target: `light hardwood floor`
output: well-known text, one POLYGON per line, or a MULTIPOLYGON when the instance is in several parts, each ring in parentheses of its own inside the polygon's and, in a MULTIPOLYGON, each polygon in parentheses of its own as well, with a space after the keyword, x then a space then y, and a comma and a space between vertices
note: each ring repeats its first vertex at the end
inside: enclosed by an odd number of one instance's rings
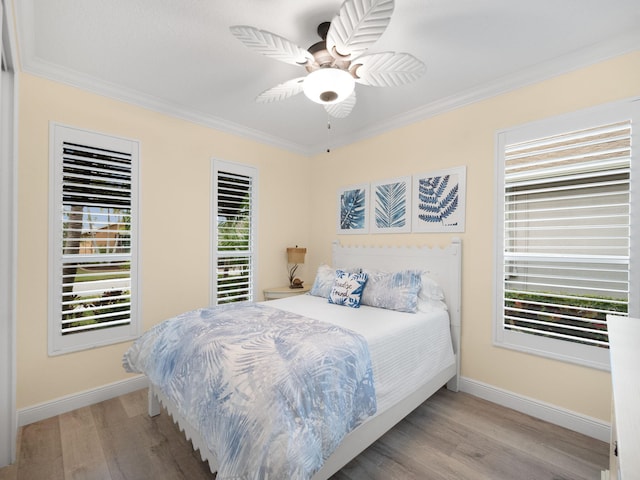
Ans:
MULTIPOLYGON (((335 475, 332 480, 456 479, 485 480, 557 480, 600 479, 600 471, 608 465, 608 448, 607 444, 502 407, 463 393, 452 393, 443 388, 374 444, 335 475)), ((146 389, 29 425, 20 429, 18 460, 15 465, 0 469, 0 480, 125 480, 162 479, 211 480, 215 477, 164 411, 159 417, 149 418, 146 413, 146 389)))

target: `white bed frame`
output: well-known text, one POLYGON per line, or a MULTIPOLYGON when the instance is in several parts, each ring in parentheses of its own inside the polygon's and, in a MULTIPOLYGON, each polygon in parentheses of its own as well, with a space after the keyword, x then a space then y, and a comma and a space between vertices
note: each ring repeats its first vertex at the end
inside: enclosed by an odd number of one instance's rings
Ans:
MULTIPOLYGON (((415 269, 427 271, 442 287, 449 312, 453 347, 456 359, 455 365, 446 368, 417 388, 414 392, 380 414, 371 418, 347 435, 341 444, 327 460, 319 471, 313 476, 313 480, 325 480, 338 471, 437 391, 445 385, 451 390, 458 391, 458 382, 460 371, 461 283, 461 260, 462 252, 460 239, 454 238, 446 248, 432 247, 357 247, 341 246, 338 241, 333 244, 333 265, 339 267, 364 267, 386 271, 396 271, 406 269, 415 269)), ((193 445, 194 449, 199 450, 203 460, 207 460, 212 473, 217 471, 217 460, 214 454, 207 449, 198 431, 179 415, 175 405, 151 384, 149 390, 149 415, 154 416, 159 414, 163 405, 193 445)))

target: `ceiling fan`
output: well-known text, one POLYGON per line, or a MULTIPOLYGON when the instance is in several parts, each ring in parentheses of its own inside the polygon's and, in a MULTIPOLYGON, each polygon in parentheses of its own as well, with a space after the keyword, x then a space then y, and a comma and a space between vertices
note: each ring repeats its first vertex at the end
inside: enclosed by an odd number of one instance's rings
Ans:
POLYGON ((382 87, 396 86, 411 82, 421 76, 426 68, 423 62, 408 53, 385 52, 369 54, 364 54, 386 30, 395 6, 394 0, 345 0, 338 13, 331 22, 322 22, 317 30, 321 40, 305 50, 287 39, 272 33, 249 26, 239 25, 230 27, 230 32, 248 47, 267 56, 287 63, 304 67, 308 72, 307 76, 297 77, 267 90, 257 96, 256 101, 262 103, 283 100, 302 92, 311 100, 324 106, 329 115, 338 118, 343 118, 349 115, 356 103, 355 82, 362 85, 382 87))

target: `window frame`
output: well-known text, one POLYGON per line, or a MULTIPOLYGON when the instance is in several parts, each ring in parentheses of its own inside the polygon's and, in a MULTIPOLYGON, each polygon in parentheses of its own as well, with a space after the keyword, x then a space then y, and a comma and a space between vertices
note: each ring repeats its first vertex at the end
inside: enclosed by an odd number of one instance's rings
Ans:
POLYGON ((211 255, 210 268, 210 305, 216 305, 220 304, 218 296, 217 267, 220 256, 218 245, 217 215, 218 209, 218 172, 223 172, 250 177, 252 179, 251 190, 251 225, 250 229, 252 240, 251 247, 248 252, 251 259, 251 273, 250 292, 248 301, 254 301, 256 297, 258 256, 257 257, 258 235, 258 194, 259 172, 257 167, 225 160, 213 158, 211 162, 211 205, 210 226, 211 230, 210 237, 211 241, 210 248, 211 255))
POLYGON ((133 340, 141 334, 140 283, 139 199, 140 193, 140 146, 138 141, 73 127, 50 121, 49 165, 50 169, 49 212, 49 281, 48 318, 48 351, 50 356, 54 356, 133 340), (62 257, 63 222, 61 215, 63 205, 62 194, 62 171, 63 167, 62 152, 64 142, 80 144, 84 146, 127 152, 131 154, 131 200, 130 231, 130 322, 127 324, 63 335, 60 326, 62 310, 61 294, 64 263, 62 257))
MULTIPOLYGON (((632 98, 561 115, 498 131, 495 138, 495 181, 494 260, 493 342, 496 346, 607 371, 610 369, 608 348, 584 345, 573 342, 508 330, 503 327, 504 319, 504 249, 504 223, 505 201, 504 189, 505 183, 504 173, 506 145, 557 135, 565 132, 590 128, 598 125, 631 119, 632 127, 632 141, 629 204, 632 209, 640 200, 640 171, 640 99, 632 98)), ((640 297, 631 293, 639 290, 640 282, 640 237, 640 217, 633 209, 630 216, 629 274, 629 293, 628 315, 636 318, 640 312, 640 297)))
POLYGON ((17 157, 17 127, 18 83, 15 69, 16 49, 12 24, 9 20, 13 18, 11 4, 3 0, 0 4, 0 55, 2 66, 0 74, 0 306, 0 468, 16 461, 17 420, 16 415, 16 337, 17 299, 17 220, 18 216, 17 201, 17 157))

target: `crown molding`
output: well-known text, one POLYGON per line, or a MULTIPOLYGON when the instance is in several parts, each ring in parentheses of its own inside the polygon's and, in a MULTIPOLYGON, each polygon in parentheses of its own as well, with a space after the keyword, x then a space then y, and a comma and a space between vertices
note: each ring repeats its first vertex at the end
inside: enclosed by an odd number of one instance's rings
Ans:
POLYGON ((34 58, 22 58, 22 71, 29 74, 64 84, 108 98, 144 108, 159 113, 211 128, 216 130, 303 155, 308 156, 310 151, 302 146, 268 134, 199 111, 188 109, 141 92, 125 88, 88 75, 34 58))
MULTIPOLYGON (((631 30, 608 41, 599 43, 513 73, 498 79, 432 102, 401 115, 391 118, 386 121, 361 130, 357 134, 334 137, 333 148, 343 146, 380 135, 387 132, 466 106, 522 88, 608 60, 640 49, 640 30, 631 30)), ((314 150, 322 151, 322 146, 317 146, 314 150)))
MULTIPOLYGON (((356 132, 333 137, 331 144, 332 149, 355 143, 435 116, 456 109, 558 76, 596 63, 640 49, 640 31, 632 30, 606 41, 570 53, 516 72, 501 78, 426 104, 406 113, 372 125, 356 132)), ((302 145, 201 112, 182 107, 138 91, 127 89, 81 73, 42 61, 34 56, 27 41, 22 41, 23 50, 21 60, 22 71, 113 99, 121 101, 187 121, 308 157, 326 151, 327 144, 302 145)), ((23 26, 21 35, 30 30, 23 26)))

